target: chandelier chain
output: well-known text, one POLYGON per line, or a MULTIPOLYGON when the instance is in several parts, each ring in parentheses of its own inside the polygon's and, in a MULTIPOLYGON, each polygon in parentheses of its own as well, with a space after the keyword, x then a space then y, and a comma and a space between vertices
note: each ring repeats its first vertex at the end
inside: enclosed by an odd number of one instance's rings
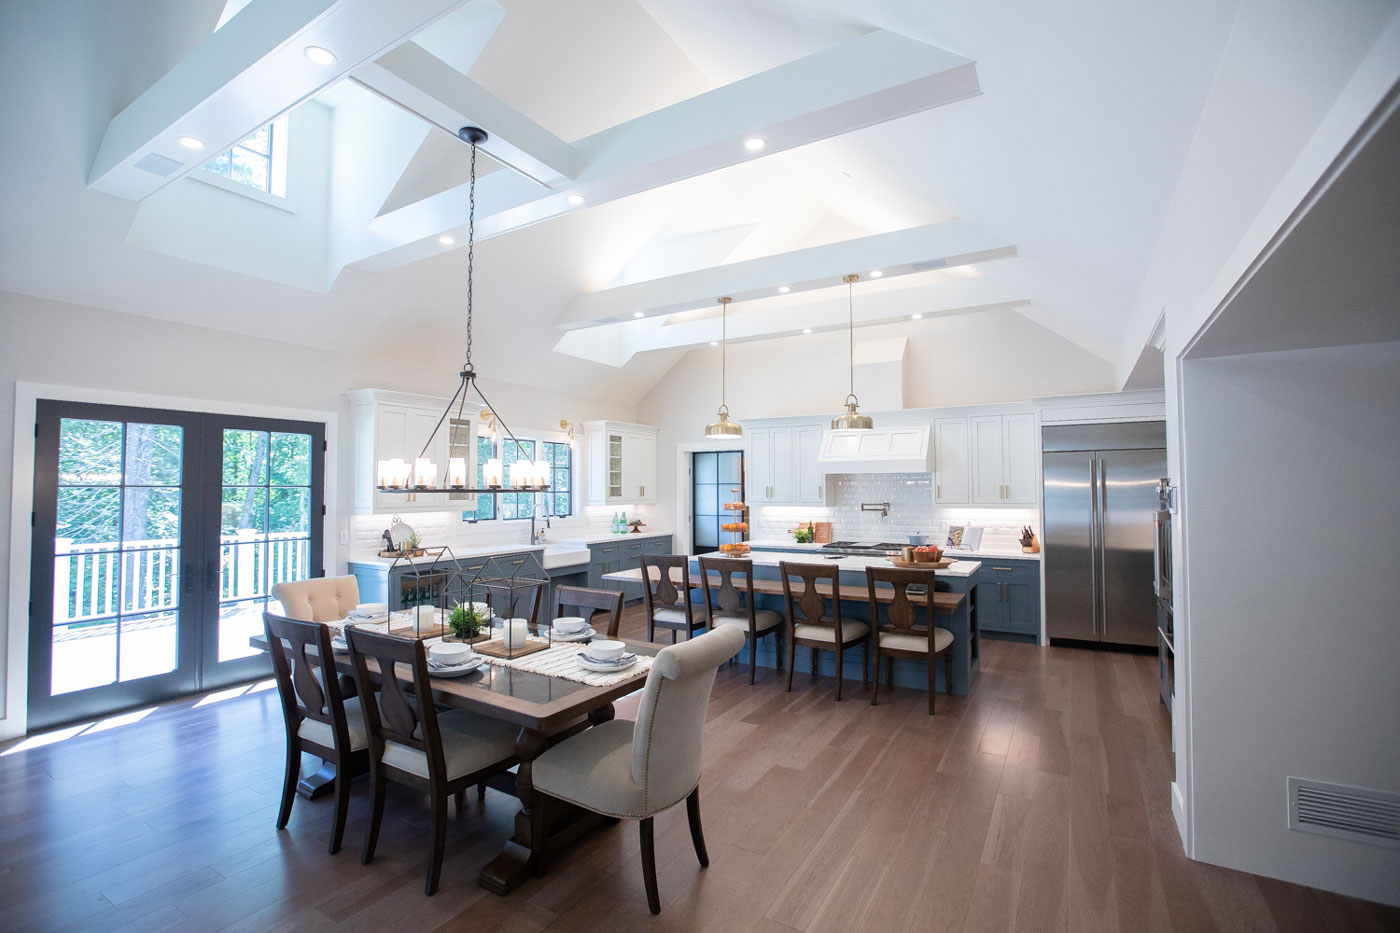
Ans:
POLYGON ((476 180, 477 142, 471 141, 469 197, 469 214, 467 268, 467 305, 466 350, 465 370, 472 371, 472 338, 473 304, 474 246, 475 190, 476 180))

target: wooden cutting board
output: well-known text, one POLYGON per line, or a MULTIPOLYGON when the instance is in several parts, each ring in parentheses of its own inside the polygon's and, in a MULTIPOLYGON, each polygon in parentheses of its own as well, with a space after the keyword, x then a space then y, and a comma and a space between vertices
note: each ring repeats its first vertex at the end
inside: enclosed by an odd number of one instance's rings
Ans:
POLYGON ((915 562, 905 561, 899 558, 889 558, 890 562, 896 567, 904 569, 944 569, 950 566, 955 560, 948 558, 944 558, 936 562, 915 562))

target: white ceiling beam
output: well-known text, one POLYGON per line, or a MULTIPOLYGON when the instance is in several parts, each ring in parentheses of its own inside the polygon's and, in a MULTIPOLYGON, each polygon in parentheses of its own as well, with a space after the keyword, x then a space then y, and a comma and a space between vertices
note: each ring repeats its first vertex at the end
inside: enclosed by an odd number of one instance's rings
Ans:
POLYGON ((577 174, 584 158, 578 151, 416 43, 408 42, 354 72, 353 80, 455 136, 464 125, 488 128, 489 138, 478 147, 486 155, 547 188, 569 184, 577 174))
MULTIPOLYGON (((801 335, 806 331, 844 330, 850 316, 859 328, 902 322, 915 323, 911 316, 918 313, 922 319, 997 309, 1022 309, 1031 301, 986 277, 942 282, 932 286, 906 288, 856 295, 851 306, 845 294, 792 306, 787 304, 736 311, 731 304, 726 324, 728 341, 737 342, 801 335)), ((623 366, 637 353, 663 349, 688 349, 706 345, 722 336, 719 316, 668 324, 660 317, 567 331, 555 345, 556 351, 615 366, 623 366)))
POLYGON ((578 295, 566 306, 557 323, 564 328, 588 327, 633 318, 637 311, 648 317, 668 315, 712 306, 719 295, 728 295, 737 302, 773 296, 777 287, 785 284, 793 294, 840 284, 843 274, 854 273, 868 279, 870 271, 879 269, 885 279, 942 268, 1016 256, 1016 248, 966 220, 958 219, 732 263, 578 295))
POLYGON ((277 0, 254 0, 110 121, 89 174, 88 187, 131 200, 141 200, 211 157, 384 53, 460 4, 460 0, 277 0), (315 45, 329 50, 337 57, 331 65, 317 65, 306 58, 304 48, 315 45), (181 136, 201 141, 205 148, 193 151, 180 145, 181 136))
MULTIPOLYGON (((579 194, 592 206, 725 168, 743 161, 836 136, 980 94, 974 61, 890 31, 879 30, 613 127, 572 144, 582 163, 568 187, 499 195, 493 211, 483 211, 483 199, 494 188, 511 186, 509 174, 496 172, 478 182, 477 238, 482 240, 575 210, 566 197, 579 194), (757 154, 744 147, 748 137, 761 137, 766 145, 757 154)), ((359 266, 372 270, 388 268, 440 253, 436 236, 466 226, 467 194, 460 186, 378 217, 367 235, 359 266)), ((483 120, 482 127, 494 134, 491 123, 483 120)))

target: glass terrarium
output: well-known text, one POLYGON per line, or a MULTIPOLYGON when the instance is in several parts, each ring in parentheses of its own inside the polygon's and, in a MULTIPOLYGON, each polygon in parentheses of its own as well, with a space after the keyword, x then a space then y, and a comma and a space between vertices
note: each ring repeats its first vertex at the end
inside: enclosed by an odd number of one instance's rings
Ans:
POLYGON ((490 605, 492 616, 491 639, 475 644, 478 652, 504 658, 518 657, 548 648, 554 643, 547 608, 541 605, 548 582, 528 560, 513 561, 499 557, 490 563, 483 574, 472 581, 467 588, 472 602, 490 605))

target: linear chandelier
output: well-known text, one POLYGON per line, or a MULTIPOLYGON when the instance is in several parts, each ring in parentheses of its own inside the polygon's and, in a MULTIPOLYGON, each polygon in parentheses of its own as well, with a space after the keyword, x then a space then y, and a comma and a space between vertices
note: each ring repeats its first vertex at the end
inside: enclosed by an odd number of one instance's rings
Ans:
POLYGON ((459 421, 467 403, 469 389, 475 392, 485 406, 480 415, 491 422, 494 436, 497 430, 502 431, 515 443, 515 451, 520 452, 523 448, 494 407, 481 391, 472 361, 475 188, 478 145, 489 137, 485 130, 470 126, 458 130, 458 136, 471 146, 467 264, 466 341, 465 360, 456 389, 412 465, 399 458, 378 462, 377 488, 385 492, 407 493, 438 492, 493 494, 512 491, 537 492, 550 490, 550 469, 548 461, 519 459, 511 465, 510 486, 503 486, 504 466, 501 458, 491 458, 482 467, 483 486, 469 486, 466 457, 450 457, 444 483, 438 484, 437 466, 426 454, 456 404, 459 421))

